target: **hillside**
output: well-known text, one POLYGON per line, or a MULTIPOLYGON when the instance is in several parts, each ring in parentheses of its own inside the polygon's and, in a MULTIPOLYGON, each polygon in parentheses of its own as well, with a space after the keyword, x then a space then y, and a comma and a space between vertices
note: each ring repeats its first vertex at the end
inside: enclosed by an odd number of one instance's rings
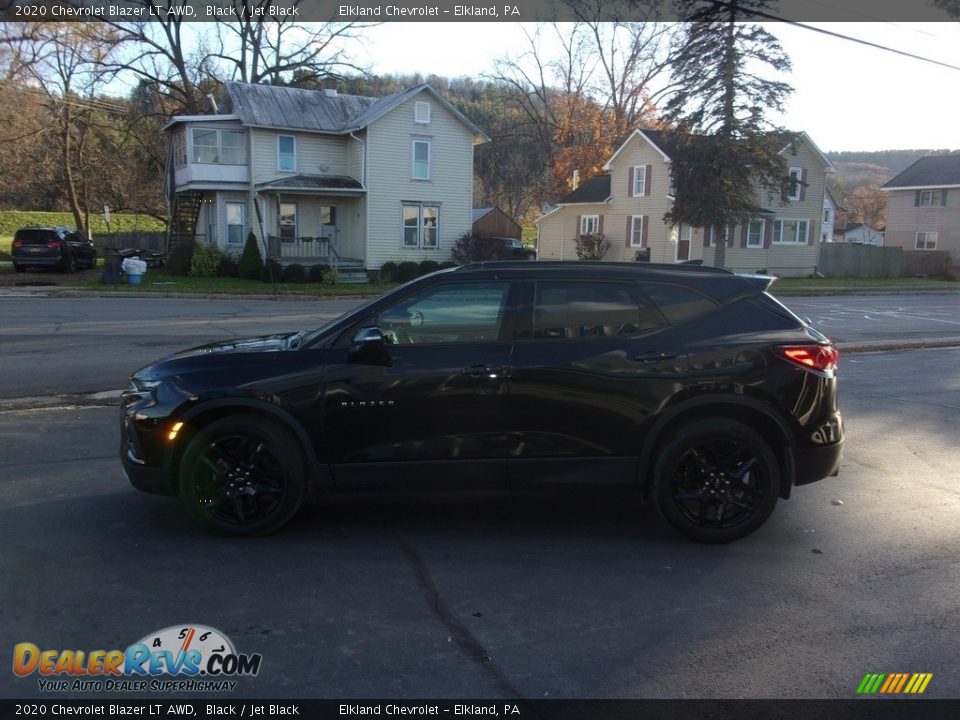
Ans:
POLYGON ((929 155, 948 154, 955 151, 943 149, 913 149, 911 150, 889 150, 869 152, 857 151, 827 152, 826 155, 837 169, 837 175, 831 178, 831 186, 845 196, 856 188, 866 186, 881 186, 921 157, 929 155))

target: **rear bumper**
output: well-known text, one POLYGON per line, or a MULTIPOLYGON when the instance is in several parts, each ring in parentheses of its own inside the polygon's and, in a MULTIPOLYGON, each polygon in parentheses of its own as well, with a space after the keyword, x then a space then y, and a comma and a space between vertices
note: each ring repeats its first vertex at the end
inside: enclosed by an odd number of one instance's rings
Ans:
POLYGON ((843 450, 843 440, 830 445, 794 450, 795 464, 795 485, 804 485, 838 474, 843 450))
POLYGON ((28 255, 14 255, 12 259, 13 264, 23 267, 55 267, 61 265, 63 261, 62 257, 39 257, 28 255))

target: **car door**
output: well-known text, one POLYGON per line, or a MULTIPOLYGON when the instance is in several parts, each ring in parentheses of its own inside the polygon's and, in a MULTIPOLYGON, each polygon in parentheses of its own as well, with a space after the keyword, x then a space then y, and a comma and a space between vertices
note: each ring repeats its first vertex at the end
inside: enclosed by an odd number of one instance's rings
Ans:
POLYGON ((348 352, 348 362, 328 367, 324 380, 323 421, 327 454, 331 460, 335 482, 341 485, 391 485, 401 487, 504 487, 508 437, 502 426, 506 377, 509 369, 516 315, 511 299, 509 281, 445 281, 413 293, 358 324, 378 327, 385 340, 378 353, 348 352))
POLYGON ((507 414, 514 428, 508 469, 510 485, 520 487, 546 482, 564 482, 573 484, 628 483, 636 482, 636 460, 649 419, 687 370, 687 358, 666 320, 644 296, 635 283, 627 281, 553 280, 529 282, 527 312, 521 316, 512 361, 507 414))

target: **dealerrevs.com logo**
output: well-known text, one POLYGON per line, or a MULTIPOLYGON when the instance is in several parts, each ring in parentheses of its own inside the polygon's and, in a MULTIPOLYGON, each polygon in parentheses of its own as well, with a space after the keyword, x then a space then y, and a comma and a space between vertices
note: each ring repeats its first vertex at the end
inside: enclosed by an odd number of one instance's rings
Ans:
POLYGON ((262 659, 261 654, 238 654, 231 640, 218 630, 206 626, 185 624, 169 627, 149 635, 124 649, 102 650, 42 649, 34 643, 25 642, 15 645, 13 655, 13 671, 16 676, 24 678, 37 674, 40 691, 108 691, 185 692, 202 691, 219 692, 235 690, 238 682, 232 678, 258 675, 262 659))

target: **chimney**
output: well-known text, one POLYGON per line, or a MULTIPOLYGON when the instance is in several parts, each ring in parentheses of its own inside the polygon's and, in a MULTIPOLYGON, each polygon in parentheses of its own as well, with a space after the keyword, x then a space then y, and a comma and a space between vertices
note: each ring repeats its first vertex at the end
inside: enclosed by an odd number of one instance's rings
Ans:
POLYGON ((323 96, 332 98, 337 96, 337 79, 333 77, 325 77, 323 83, 323 96))

